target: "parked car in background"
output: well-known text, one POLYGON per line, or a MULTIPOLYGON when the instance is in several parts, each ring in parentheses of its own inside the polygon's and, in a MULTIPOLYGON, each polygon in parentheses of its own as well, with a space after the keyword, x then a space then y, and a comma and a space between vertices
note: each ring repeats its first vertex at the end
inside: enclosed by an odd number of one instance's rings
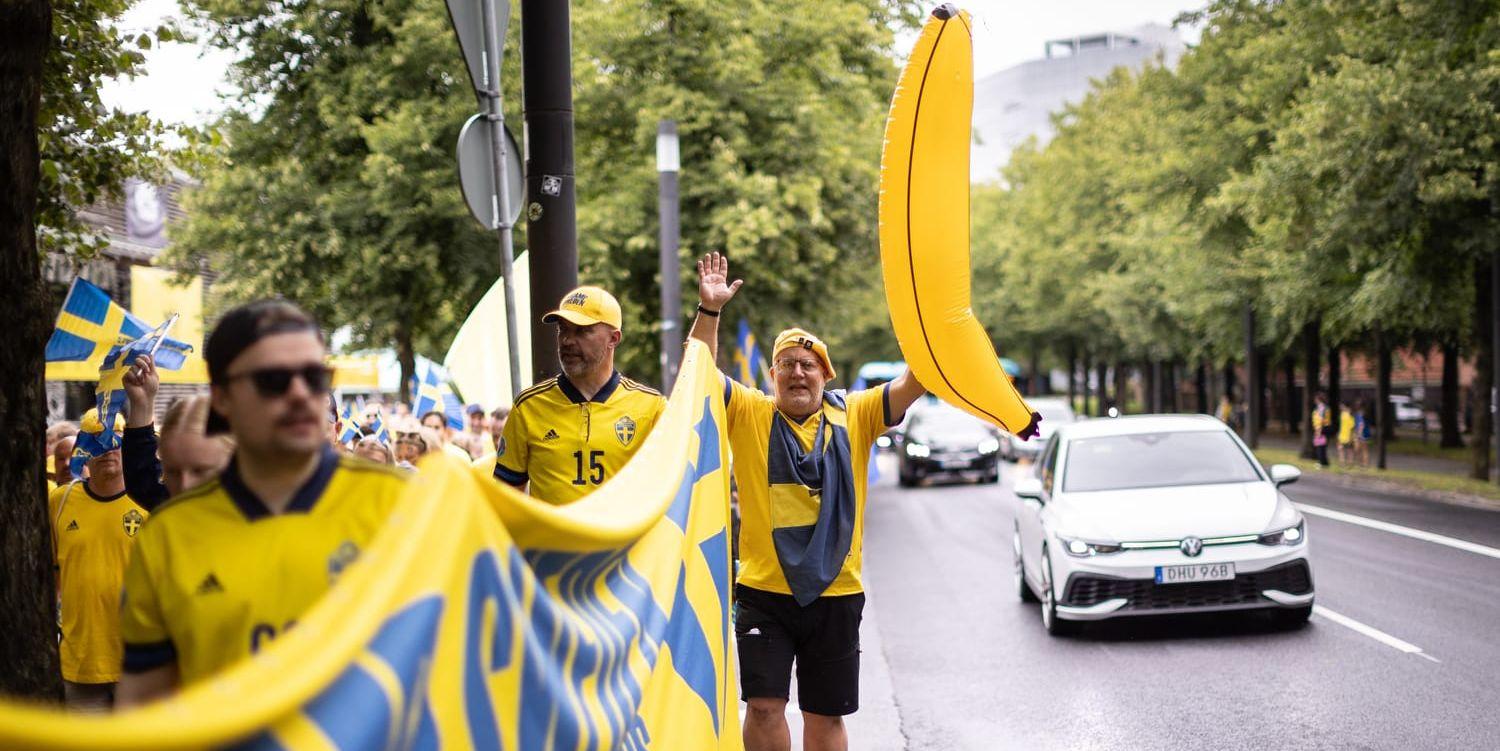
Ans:
POLYGON ((1392 395, 1388 397, 1393 409, 1395 422, 1399 425, 1406 424, 1420 425, 1424 418, 1424 410, 1420 402, 1407 395, 1392 395))
POLYGON ((1014 462, 1023 459, 1034 460, 1040 454, 1048 439, 1060 426, 1075 422, 1078 418, 1064 397, 1033 397, 1026 400, 1033 410, 1039 413, 1042 419, 1038 426, 1038 433, 1026 442, 1003 430, 1000 435, 1001 445, 1001 456, 1008 461, 1014 462))
POLYGON ((1309 561, 1307 532, 1302 514, 1279 489, 1301 476, 1295 465, 1274 465, 1266 472, 1235 433, 1217 419, 1201 415, 1156 415, 1085 421, 1063 426, 1052 437, 1033 471, 1015 482, 1018 505, 1013 533, 1014 586, 1021 601, 1041 602, 1041 621, 1050 634, 1069 632, 1078 622, 1141 615, 1240 610, 1267 610, 1291 626, 1305 622, 1313 610, 1314 590, 1309 561))
POLYGON ((945 403, 932 399, 923 399, 909 412, 898 450, 899 484, 904 487, 914 486, 925 478, 939 476, 976 476, 980 482, 993 483, 998 481, 999 431, 987 423, 945 403))

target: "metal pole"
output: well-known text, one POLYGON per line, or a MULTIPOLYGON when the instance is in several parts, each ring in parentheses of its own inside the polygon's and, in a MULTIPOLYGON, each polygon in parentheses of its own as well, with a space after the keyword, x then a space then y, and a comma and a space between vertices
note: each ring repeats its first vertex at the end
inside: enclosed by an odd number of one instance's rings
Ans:
POLYGON ((1252 449, 1258 448, 1260 428, 1262 389, 1259 376, 1260 371, 1257 363, 1258 353, 1256 347, 1256 322, 1253 304, 1246 302, 1245 307, 1246 367, 1245 389, 1247 410, 1244 432, 1246 443, 1252 449))
POLYGON ((570 17, 568 0, 521 0, 522 22, 521 32, 527 192, 527 238, 530 251, 533 371, 538 380, 558 373, 556 328, 542 323, 542 317, 578 284, 571 69, 570 17))
POLYGON ((482 0, 485 35, 485 97, 492 148, 493 175, 498 192, 497 221, 500 243, 499 249, 505 306, 510 384, 513 398, 521 391, 520 362, 515 300, 513 258, 513 229, 510 206, 513 199, 509 194, 509 180, 505 170, 507 142, 505 138, 499 70, 499 62, 503 41, 497 38, 495 0, 482 0))
POLYGON ((682 350, 682 339, 679 329, 682 321, 679 249, 680 233, 678 180, 680 164, 676 121, 664 120, 659 122, 657 141, 657 168, 659 173, 660 261, 661 345, 663 392, 669 392, 678 372, 682 350))

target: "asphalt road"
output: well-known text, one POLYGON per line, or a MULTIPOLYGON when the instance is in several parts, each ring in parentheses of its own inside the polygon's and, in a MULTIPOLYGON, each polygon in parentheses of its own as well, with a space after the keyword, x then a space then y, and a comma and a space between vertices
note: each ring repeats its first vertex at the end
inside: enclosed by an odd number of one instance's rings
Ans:
POLYGON ((1091 625, 1081 636, 1058 639, 1044 633, 1037 606, 1020 603, 1013 594, 1009 543, 1015 497, 1007 490, 1016 470, 1007 465, 1001 485, 957 485, 899 490, 888 471, 869 496, 865 561, 870 614, 865 648, 865 711, 850 720, 852 748, 961 749, 1394 749, 1500 749, 1500 560, 1423 532, 1500 548, 1500 513, 1349 490, 1309 477, 1287 489, 1294 500, 1323 512, 1307 514, 1318 610, 1306 627, 1287 631, 1251 614, 1141 619, 1091 625))

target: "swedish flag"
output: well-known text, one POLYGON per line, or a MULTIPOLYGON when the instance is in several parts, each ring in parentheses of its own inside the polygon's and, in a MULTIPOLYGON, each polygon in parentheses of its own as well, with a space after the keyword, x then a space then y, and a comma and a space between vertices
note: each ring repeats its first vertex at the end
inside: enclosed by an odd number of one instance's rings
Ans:
POLYGON ((765 361, 747 321, 741 318, 738 326, 737 345, 733 357, 735 364, 736 380, 747 387, 755 388, 759 381, 764 392, 771 393, 773 389, 765 361))
MULTIPOLYGON (((54 331, 45 348, 46 362, 103 360, 112 349, 147 337, 147 348, 156 347, 158 338, 162 341, 154 355, 157 368, 172 370, 181 368, 192 346, 156 334, 165 330, 159 327, 155 330, 148 324, 112 300, 104 290, 81 278, 76 277, 60 310, 54 331)), ((133 354, 126 364, 133 364, 133 354)))
POLYGON ((353 401, 345 403, 344 409, 341 418, 341 430, 337 439, 339 444, 347 444, 353 441, 358 441, 362 436, 358 423, 353 411, 353 401))
POLYGON ((371 434, 375 436, 378 441, 386 445, 390 445, 391 441, 391 437, 389 431, 384 424, 381 416, 377 414, 371 427, 371 434))

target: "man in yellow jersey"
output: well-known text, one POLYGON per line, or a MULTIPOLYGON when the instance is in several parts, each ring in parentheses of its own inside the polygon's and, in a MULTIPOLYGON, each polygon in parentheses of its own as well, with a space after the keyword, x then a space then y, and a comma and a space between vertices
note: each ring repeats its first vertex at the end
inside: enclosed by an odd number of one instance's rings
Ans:
POLYGON ((89 478, 57 487, 49 496, 49 517, 52 523, 62 638, 60 646, 66 705, 76 711, 108 712, 120 673, 121 653, 119 599, 131 550, 148 513, 126 493, 119 437, 124 421, 119 419, 107 437, 94 409, 83 417, 77 449, 88 455, 89 478))
POLYGON ((530 495, 554 504, 566 504, 588 494, 614 476, 644 442, 665 407, 665 399, 657 391, 620 375, 614 366, 614 353, 622 338, 622 316, 618 300, 600 287, 584 286, 567 293, 556 310, 545 315, 542 321, 558 325, 558 351, 563 373, 521 392, 516 398, 497 447, 494 476, 515 487, 530 487, 530 495))
MULTIPOLYGON (((743 694, 748 704, 743 736, 748 751, 789 750, 790 736, 785 717, 792 666, 796 664, 806 750, 823 751, 848 748, 842 717, 858 709, 859 627, 864 601, 861 578, 864 513, 871 448, 879 435, 900 422, 908 407, 925 392, 908 370, 888 384, 851 394, 823 388, 836 375, 825 344, 811 333, 795 328, 781 332, 772 349, 773 397, 724 377, 724 398, 741 514, 740 545, 741 566, 736 587, 736 630, 743 694)), ((719 314, 742 284, 728 281, 728 260, 714 252, 699 262, 700 302, 691 334, 716 351, 719 314)))
POLYGON ((375 536, 405 484, 399 471, 338 453, 325 438, 325 412, 331 375, 321 332, 312 317, 288 302, 266 299, 227 312, 207 339, 204 354, 211 382, 210 433, 229 429, 236 445, 232 460, 219 477, 160 505, 140 534, 126 577, 121 619, 125 670, 119 686, 119 705, 131 706, 170 694, 180 685, 191 684, 259 651, 286 632, 331 586, 375 536))

